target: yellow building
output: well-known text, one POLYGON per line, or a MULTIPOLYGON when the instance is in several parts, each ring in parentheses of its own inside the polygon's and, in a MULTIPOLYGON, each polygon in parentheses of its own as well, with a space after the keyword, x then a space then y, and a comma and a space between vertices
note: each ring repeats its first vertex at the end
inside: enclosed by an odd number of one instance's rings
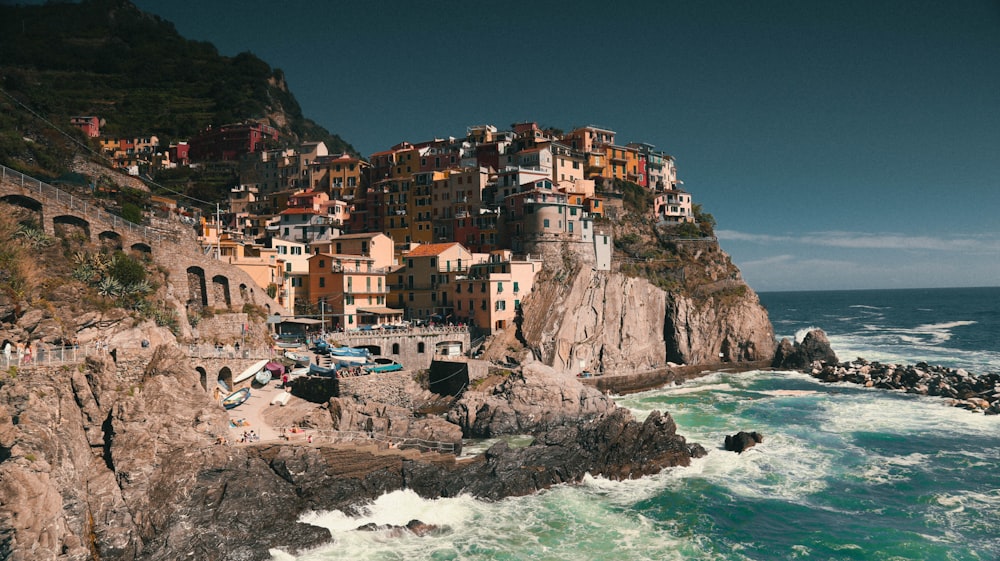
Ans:
POLYGON ((436 317, 436 321, 444 321, 453 315, 452 284, 458 276, 464 274, 473 261, 473 254, 457 242, 421 244, 403 255, 401 268, 392 274, 397 277, 393 286, 396 306, 405 308, 407 319, 429 320, 436 317))
POLYGON ((468 269, 468 274, 456 280, 453 286, 454 316, 460 321, 487 330, 492 333, 514 327, 514 320, 522 301, 532 290, 535 276, 542 266, 542 261, 513 260, 509 249, 491 253, 488 261, 474 264, 468 269))

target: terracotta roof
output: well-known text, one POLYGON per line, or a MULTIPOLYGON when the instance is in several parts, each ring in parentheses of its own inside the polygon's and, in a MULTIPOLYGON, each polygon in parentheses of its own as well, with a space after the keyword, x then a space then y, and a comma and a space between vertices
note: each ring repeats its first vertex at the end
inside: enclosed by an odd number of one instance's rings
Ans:
POLYGON ((284 215, 305 214, 314 214, 319 215, 320 213, 311 208, 303 208, 293 207, 282 211, 278 214, 284 215))
POLYGON ((436 256, 453 247, 461 245, 457 242, 450 242, 446 243, 442 243, 422 244, 407 253, 405 257, 413 257, 436 256))

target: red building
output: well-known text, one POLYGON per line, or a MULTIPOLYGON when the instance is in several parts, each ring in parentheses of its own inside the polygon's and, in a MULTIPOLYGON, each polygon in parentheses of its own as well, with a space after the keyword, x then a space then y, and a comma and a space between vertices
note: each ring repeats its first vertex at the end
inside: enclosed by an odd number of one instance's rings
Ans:
POLYGON ((239 124, 224 125, 220 127, 207 129, 189 141, 189 154, 191 161, 223 161, 238 160, 240 156, 244 154, 264 151, 267 147, 267 141, 277 142, 278 138, 278 132, 275 128, 257 123, 243 123, 239 124))
POLYGON ((100 119, 95 116, 75 116, 70 119, 72 125, 82 130, 89 138, 95 138, 100 136, 100 119))

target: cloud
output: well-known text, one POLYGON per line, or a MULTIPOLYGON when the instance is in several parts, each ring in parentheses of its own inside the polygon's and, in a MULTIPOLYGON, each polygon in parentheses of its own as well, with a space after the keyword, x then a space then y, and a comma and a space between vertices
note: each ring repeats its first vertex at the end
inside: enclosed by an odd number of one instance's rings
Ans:
POLYGON ((797 236, 746 233, 732 230, 720 230, 716 232, 719 239, 726 241, 741 241, 768 245, 793 243, 816 246, 859 249, 918 250, 972 252, 1000 252, 1000 236, 989 234, 978 236, 951 237, 915 236, 897 233, 853 232, 838 231, 812 232, 797 236))

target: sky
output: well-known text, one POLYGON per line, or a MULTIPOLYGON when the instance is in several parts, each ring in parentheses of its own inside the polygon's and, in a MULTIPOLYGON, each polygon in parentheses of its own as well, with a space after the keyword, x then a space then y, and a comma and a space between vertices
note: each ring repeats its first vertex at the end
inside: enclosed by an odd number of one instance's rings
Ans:
POLYGON ((1000 0, 859 0, 551 1, 520 4, 441 0, 409 1, 191 1, 133 0, 138 7, 174 23, 181 36, 213 43, 224 56, 249 51, 283 72, 305 115, 351 143, 364 157, 400 142, 464 136, 469 125, 492 124, 502 129, 524 120, 566 130, 590 124, 617 131, 617 143, 647 142, 675 157, 684 189, 716 219, 719 242, 756 291, 936 287, 1000 285, 1000 0))

